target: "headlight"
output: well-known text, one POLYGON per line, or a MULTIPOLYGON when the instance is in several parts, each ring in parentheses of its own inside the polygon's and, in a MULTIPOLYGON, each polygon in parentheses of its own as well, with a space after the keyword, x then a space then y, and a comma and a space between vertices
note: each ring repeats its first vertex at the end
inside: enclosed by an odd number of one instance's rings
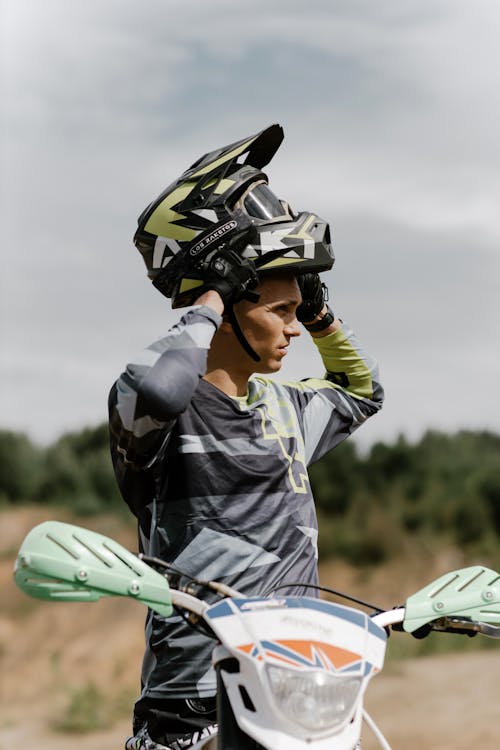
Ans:
POLYGON ((266 669, 272 693, 277 706, 287 718, 308 730, 319 732, 338 727, 351 718, 362 684, 362 678, 329 674, 323 671, 313 671, 305 672, 267 665, 266 669))

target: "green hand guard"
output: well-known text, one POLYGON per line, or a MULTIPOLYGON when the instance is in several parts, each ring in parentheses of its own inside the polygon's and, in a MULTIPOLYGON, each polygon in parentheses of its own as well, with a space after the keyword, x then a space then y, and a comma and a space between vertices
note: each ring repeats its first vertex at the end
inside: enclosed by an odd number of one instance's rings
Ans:
POLYGON ((485 623, 500 623, 500 575, 494 571, 482 566, 472 566, 447 573, 409 598, 406 603, 406 611, 403 627, 405 631, 412 632, 438 618, 449 616, 458 616, 485 623))
POLYGON ((141 601, 153 610, 166 617, 172 614, 171 598, 168 584, 165 578, 116 542, 98 533, 69 524, 49 520, 37 526, 29 532, 22 545, 15 563, 14 574, 15 583, 19 588, 32 597, 48 600, 69 601, 94 601, 107 596, 127 596, 141 601))

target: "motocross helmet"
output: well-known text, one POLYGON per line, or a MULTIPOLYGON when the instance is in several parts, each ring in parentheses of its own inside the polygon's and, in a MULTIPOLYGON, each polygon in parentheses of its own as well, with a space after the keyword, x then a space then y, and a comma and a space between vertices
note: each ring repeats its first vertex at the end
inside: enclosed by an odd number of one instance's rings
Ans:
POLYGON ((267 176, 261 170, 272 159, 284 137, 283 129, 276 123, 258 133, 204 155, 167 188, 139 216, 134 242, 143 256, 149 276, 155 286, 172 301, 173 308, 192 305, 203 292, 204 270, 213 254, 227 248, 254 262, 259 276, 278 271, 290 271, 296 274, 326 271, 332 267, 334 260, 328 223, 314 214, 306 212, 294 213, 285 201, 279 200, 269 187, 267 176))

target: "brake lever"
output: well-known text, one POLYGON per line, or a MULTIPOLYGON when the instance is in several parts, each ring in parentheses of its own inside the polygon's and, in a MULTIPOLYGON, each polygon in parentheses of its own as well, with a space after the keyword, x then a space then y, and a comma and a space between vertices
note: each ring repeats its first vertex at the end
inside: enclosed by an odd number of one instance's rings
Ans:
POLYGON ((486 623, 472 620, 468 618, 450 617, 450 616, 435 620, 432 624, 432 629, 437 631, 446 632, 453 632, 459 634, 464 634, 473 637, 479 633, 488 637, 496 639, 500 639, 500 626, 496 626, 486 623))

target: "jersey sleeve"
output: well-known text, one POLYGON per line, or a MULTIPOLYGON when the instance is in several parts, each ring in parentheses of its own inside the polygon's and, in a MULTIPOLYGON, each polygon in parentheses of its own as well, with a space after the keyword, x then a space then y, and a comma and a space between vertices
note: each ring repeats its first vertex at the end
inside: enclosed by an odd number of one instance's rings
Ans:
POLYGON ((377 413, 383 405, 384 393, 380 382, 377 362, 362 350, 352 330, 342 322, 341 328, 327 336, 313 339, 323 361, 326 371, 323 378, 308 378, 298 383, 288 384, 291 395, 297 405, 303 433, 307 466, 320 458, 353 432, 371 416, 377 413))
POLYGON ((188 406, 201 378, 206 370, 207 352, 214 334, 221 322, 221 317, 209 307, 192 307, 169 332, 166 336, 152 344, 130 362, 111 390, 109 398, 109 418, 112 454, 115 465, 120 463, 133 469, 149 468, 162 452, 176 419, 188 406))

